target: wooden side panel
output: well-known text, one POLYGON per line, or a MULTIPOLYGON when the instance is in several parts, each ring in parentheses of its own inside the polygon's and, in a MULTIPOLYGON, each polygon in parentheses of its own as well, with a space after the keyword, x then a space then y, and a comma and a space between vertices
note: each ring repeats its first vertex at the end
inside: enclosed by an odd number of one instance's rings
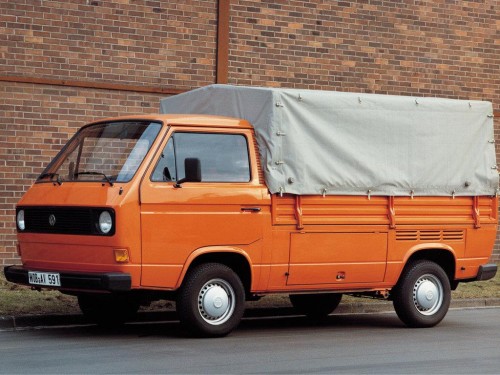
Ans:
MULTIPOLYGON (((304 225, 386 225, 389 223, 388 216, 388 198, 384 197, 371 197, 371 198, 360 196, 301 196, 302 219, 304 225)), ((273 224, 278 225, 293 225, 297 223, 296 211, 295 209, 296 201, 294 195, 285 195, 282 197, 275 195, 273 197, 273 224)))
MULTIPOLYGON (((417 197, 413 199, 406 197, 395 197, 396 225, 429 225, 433 224, 450 225, 474 225, 474 197, 417 197)), ((480 221, 486 223, 494 223, 496 220, 496 209, 492 210, 496 205, 496 198, 492 197, 479 197, 479 207, 480 221)))
MULTIPOLYGON (((412 225, 475 225, 475 209, 479 210, 479 223, 494 224, 497 219, 497 199, 493 197, 479 197, 477 207, 474 206, 474 197, 448 197, 394 197, 394 217, 396 226, 412 225)), ((300 200, 302 221, 305 226, 312 225, 389 225, 390 201, 389 197, 373 197, 369 199, 365 196, 302 196, 300 200)), ((291 195, 273 195, 273 225, 293 225, 298 223, 295 197, 291 195)))
POLYGON ((278 195, 272 195, 272 215, 273 225, 292 225, 296 224, 296 219, 294 211, 295 203, 294 196, 290 195, 285 195, 281 197, 278 195))

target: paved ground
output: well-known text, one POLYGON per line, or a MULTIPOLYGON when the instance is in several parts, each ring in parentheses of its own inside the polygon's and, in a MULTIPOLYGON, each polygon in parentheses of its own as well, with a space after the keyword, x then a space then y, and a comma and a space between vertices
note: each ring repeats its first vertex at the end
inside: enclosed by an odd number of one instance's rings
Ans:
MULTIPOLYGON (((26 327, 69 326, 70 325, 84 325, 88 323, 81 314, 64 315, 58 314, 53 315, 36 315, 14 316, 0 316, 0 330, 11 330, 22 329, 26 327)), ((340 314, 347 313, 353 313, 393 312, 393 307, 392 302, 382 301, 374 301, 366 302, 360 298, 360 302, 352 303, 341 303, 335 312, 340 314)), ((481 299, 456 299, 451 301, 451 308, 465 308, 500 307, 500 298, 483 298, 481 299)), ((267 316, 271 317, 296 315, 296 312, 290 308, 249 308, 245 313, 247 317, 258 317, 267 316)), ((176 316, 174 312, 153 312, 149 313, 139 313, 138 322, 146 322, 169 321, 176 320, 176 316)))
POLYGON ((92 325, 67 328, 4 330, 0 334, 0 373, 42 374, 47 373, 282 373, 290 374, 307 373, 389 373, 476 374, 499 373, 500 359, 498 348, 500 325, 500 308, 453 309, 439 326, 428 329, 406 329, 394 313, 351 314, 333 315, 322 324, 311 324, 303 317, 246 318, 230 336, 220 339, 194 339, 185 337, 176 322, 130 324, 115 331, 105 331, 92 325))

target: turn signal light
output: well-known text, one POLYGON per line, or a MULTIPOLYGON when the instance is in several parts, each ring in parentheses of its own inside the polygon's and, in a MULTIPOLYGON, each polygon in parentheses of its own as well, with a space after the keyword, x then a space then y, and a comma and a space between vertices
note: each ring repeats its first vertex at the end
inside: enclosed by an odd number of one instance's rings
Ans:
POLYGON ((114 251, 115 261, 118 263, 128 263, 130 259, 129 258, 128 250, 126 249, 114 249, 114 251))

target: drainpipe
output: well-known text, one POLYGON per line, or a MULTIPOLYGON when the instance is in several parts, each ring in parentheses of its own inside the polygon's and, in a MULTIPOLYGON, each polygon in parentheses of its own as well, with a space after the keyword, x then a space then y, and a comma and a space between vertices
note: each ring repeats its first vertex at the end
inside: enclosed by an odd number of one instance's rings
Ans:
POLYGON ((217 42, 216 67, 216 72, 215 83, 220 84, 224 84, 228 83, 228 70, 229 48, 229 32, 230 10, 230 0, 218 0, 217 42))

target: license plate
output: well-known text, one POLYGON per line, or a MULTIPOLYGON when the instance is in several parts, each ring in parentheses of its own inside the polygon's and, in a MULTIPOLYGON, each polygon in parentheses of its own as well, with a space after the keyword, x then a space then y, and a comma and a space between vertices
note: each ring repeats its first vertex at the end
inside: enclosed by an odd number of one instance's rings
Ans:
POLYGON ((34 272, 28 272, 29 282, 30 284, 35 285, 50 286, 52 287, 61 286, 60 275, 59 273, 34 272))

